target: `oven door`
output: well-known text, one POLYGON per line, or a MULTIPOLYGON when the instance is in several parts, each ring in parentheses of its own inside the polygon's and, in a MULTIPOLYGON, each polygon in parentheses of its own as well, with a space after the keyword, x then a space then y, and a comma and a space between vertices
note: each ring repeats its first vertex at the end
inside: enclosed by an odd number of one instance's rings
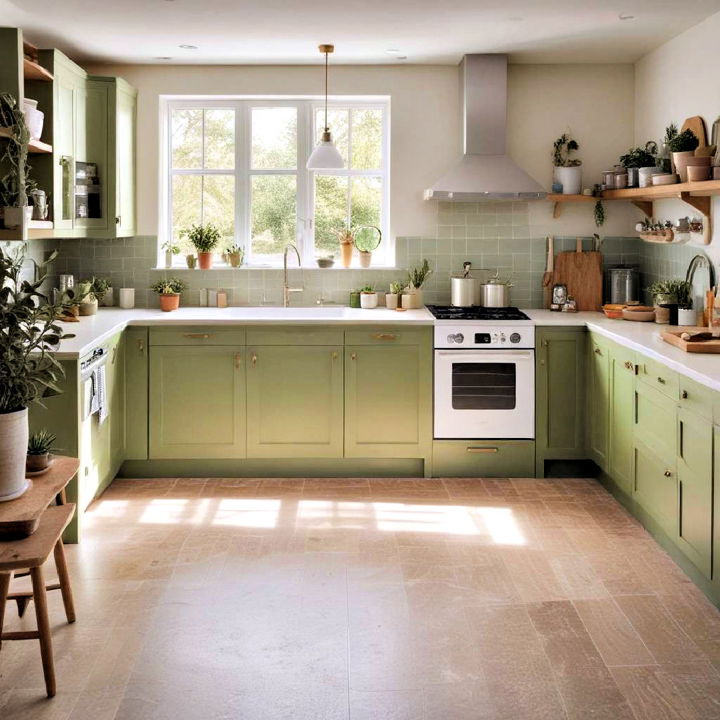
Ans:
POLYGON ((434 390, 434 437, 440 439, 464 438, 477 439, 533 439, 535 435, 535 371, 533 350, 502 351, 452 350, 435 350, 434 390))

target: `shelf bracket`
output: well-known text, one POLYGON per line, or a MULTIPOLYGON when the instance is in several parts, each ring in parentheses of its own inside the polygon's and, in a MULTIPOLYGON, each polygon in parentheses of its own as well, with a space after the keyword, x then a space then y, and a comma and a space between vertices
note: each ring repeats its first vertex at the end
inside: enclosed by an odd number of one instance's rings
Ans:
POLYGON ((560 217, 561 213, 561 203, 556 201, 553 205, 553 217, 554 219, 558 219, 560 217))
POLYGON ((639 208, 648 218, 652 218, 654 214, 653 207, 653 201, 648 200, 635 199, 631 201, 633 205, 639 208))
POLYGON ((709 196, 693 196, 688 192, 681 192, 679 196, 681 200, 688 204, 700 212, 703 216, 703 241, 705 245, 710 244, 712 236, 712 198, 709 196))

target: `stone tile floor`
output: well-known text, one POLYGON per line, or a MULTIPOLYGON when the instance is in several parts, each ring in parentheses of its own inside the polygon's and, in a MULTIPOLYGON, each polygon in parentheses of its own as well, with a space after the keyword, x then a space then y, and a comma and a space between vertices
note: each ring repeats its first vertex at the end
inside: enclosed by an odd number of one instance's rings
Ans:
MULTIPOLYGON (((81 545, 67 547, 79 618, 74 626, 64 624, 59 593, 52 593, 50 605, 59 692, 54 700, 46 700, 36 642, 5 642, 0 653, 0 719, 5 720, 277 720, 413 720, 720 719, 720 614, 616 501, 593 480, 219 479, 117 480, 84 516, 86 535, 81 545)), ((32 628, 33 612, 18 620, 14 605, 9 606, 6 629, 32 628)))

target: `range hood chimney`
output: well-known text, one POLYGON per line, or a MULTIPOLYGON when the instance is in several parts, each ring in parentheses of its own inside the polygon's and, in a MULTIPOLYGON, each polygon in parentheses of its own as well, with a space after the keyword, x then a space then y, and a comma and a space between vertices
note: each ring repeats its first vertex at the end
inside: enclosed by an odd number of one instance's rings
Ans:
POLYGON ((463 125, 464 155, 461 161, 424 193, 425 199, 465 202, 484 200, 536 200, 546 197, 546 191, 506 154, 507 92, 507 56, 499 54, 473 54, 464 56, 460 66, 461 93, 463 102, 463 125))

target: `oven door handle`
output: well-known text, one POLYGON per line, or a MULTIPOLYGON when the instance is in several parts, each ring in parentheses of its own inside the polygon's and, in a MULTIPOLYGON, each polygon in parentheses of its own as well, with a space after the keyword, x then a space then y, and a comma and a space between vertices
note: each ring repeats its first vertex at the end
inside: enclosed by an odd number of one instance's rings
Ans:
POLYGON ((530 350, 523 351, 519 350, 508 353, 497 351, 486 351, 482 352, 461 350, 440 351, 436 350, 436 357, 451 358, 465 362, 488 362, 486 363, 505 362, 534 361, 534 351, 530 350))

